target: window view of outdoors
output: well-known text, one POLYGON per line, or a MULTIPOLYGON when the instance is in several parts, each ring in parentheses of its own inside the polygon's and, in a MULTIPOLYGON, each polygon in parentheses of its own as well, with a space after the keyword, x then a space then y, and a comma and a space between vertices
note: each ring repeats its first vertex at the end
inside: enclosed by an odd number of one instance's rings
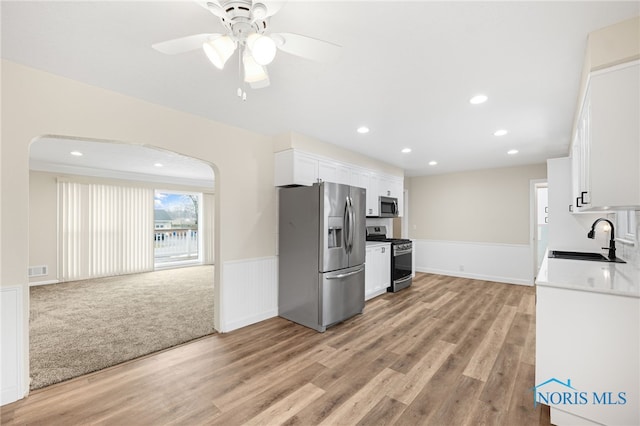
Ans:
POLYGON ((192 260, 197 260, 199 256, 198 251, 199 244, 198 231, 198 217, 200 198, 200 193, 175 193, 164 191, 156 191, 154 201, 154 224, 155 228, 154 241, 154 249, 155 263, 159 264, 192 260))

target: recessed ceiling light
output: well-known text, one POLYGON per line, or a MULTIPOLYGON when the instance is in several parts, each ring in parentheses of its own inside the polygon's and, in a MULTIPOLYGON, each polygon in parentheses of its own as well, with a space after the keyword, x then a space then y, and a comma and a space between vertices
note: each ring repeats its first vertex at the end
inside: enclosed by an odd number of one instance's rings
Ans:
POLYGON ((509 132, 505 129, 500 129, 494 132, 495 137, 496 136, 503 136, 507 134, 509 132))
POLYGON ((479 94, 474 96, 468 101, 472 104, 481 104, 487 101, 488 99, 487 95, 479 94))
POLYGON ((507 154, 512 155, 514 155, 518 153, 519 151, 515 149, 512 149, 508 151, 507 154))
POLYGON ((430 166, 434 166, 438 164, 437 161, 431 161, 427 164, 430 166))
POLYGON ((411 148, 404 148, 400 151, 403 153, 410 153, 412 151, 411 148))
POLYGON ((162 163, 161 163, 154 163, 154 166, 159 168, 164 166, 163 165, 162 163))
POLYGON ((74 156, 78 156, 78 157, 83 155, 83 153, 79 151, 71 151, 70 154, 74 156))
POLYGON ((369 128, 365 126, 362 126, 357 129, 357 132, 361 134, 365 134, 369 132, 370 130, 369 128))

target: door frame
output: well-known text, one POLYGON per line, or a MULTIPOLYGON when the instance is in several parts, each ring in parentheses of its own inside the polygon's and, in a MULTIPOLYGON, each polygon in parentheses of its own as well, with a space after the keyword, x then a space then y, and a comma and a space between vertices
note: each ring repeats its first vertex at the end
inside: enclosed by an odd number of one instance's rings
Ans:
POLYGON ((547 179, 532 179, 530 182, 530 241, 531 257, 532 279, 532 285, 535 285, 535 281, 538 272, 537 259, 538 240, 537 237, 537 214, 538 210, 537 191, 538 188, 548 188, 548 183, 547 179))

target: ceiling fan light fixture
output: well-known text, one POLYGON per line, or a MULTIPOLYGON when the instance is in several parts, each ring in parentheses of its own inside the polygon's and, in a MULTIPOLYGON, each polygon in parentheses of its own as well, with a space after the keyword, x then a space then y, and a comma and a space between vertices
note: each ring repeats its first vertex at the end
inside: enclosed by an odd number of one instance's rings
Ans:
POLYGON ((208 58, 216 68, 223 69, 226 62, 232 55, 236 48, 236 42, 229 37, 225 35, 206 42, 203 45, 203 49, 208 58))
POLYGON ((245 49, 243 56, 244 74, 244 81, 248 83, 256 83, 268 79, 268 76, 263 66, 257 63, 251 54, 245 49))
POLYGON ((276 53, 276 43, 270 37, 255 33, 252 33, 247 39, 247 44, 255 61, 260 65, 267 65, 271 63, 275 57, 276 53))

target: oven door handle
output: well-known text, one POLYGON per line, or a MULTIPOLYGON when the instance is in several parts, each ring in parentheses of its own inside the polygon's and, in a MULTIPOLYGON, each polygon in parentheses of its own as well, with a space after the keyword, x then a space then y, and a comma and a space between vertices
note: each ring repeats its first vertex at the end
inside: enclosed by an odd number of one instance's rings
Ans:
POLYGON ((397 256, 401 255, 408 254, 412 253, 412 247, 411 249, 401 250, 394 250, 394 254, 393 252, 394 257, 397 256))

